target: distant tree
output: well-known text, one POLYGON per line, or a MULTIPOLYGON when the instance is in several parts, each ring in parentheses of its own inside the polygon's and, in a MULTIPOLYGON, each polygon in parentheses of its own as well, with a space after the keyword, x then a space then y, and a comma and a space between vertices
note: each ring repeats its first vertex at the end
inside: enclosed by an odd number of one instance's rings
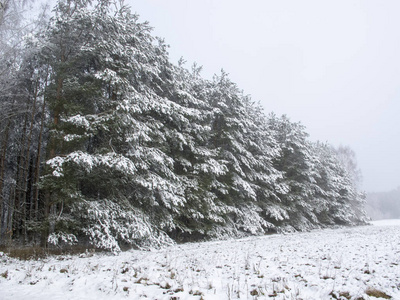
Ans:
POLYGON ((400 218, 400 186, 396 189, 388 192, 378 192, 368 193, 366 196, 366 209, 369 215, 373 220, 386 219, 396 219, 400 218))
POLYGON ((352 182, 358 187, 361 183, 362 181, 362 177, 361 172, 357 165, 356 155, 355 153, 350 147, 346 146, 339 146, 336 150, 336 154, 341 163, 345 168, 347 172, 351 178, 352 182))

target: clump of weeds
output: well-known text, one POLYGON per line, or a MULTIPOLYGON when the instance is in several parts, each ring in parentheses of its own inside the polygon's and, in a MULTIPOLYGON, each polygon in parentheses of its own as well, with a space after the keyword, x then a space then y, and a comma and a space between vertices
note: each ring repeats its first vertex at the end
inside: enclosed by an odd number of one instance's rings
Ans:
POLYGON ((376 298, 391 299, 393 298, 389 295, 381 291, 374 288, 368 288, 365 293, 369 296, 375 297, 376 298))

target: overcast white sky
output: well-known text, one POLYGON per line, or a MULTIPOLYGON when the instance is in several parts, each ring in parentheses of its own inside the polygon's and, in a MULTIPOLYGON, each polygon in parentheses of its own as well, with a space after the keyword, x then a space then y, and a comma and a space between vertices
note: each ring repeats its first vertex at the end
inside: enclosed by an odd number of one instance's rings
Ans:
POLYGON ((363 189, 369 192, 390 190, 400 186, 400 0, 339 0, 331 1, 309 0, 287 0, 283 1, 269 0, 128 0, 133 10, 154 27, 154 34, 164 38, 170 46, 169 52, 172 61, 176 62, 182 56, 188 61, 187 68, 194 62, 203 66, 203 77, 210 78, 223 68, 235 83, 255 100, 261 102, 267 113, 272 111, 279 115, 286 114, 293 121, 299 121, 305 125, 312 140, 327 141, 335 146, 348 145, 356 152, 359 166, 363 174, 363 189))

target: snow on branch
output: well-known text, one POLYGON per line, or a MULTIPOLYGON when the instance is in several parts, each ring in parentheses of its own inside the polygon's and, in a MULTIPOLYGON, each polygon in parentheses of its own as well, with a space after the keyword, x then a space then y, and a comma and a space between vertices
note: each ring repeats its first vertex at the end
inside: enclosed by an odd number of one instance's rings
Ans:
POLYGON ((136 168, 133 162, 129 159, 120 154, 112 153, 92 155, 81 151, 76 151, 71 153, 64 157, 57 156, 47 161, 46 164, 53 170, 52 175, 56 177, 60 177, 64 175, 64 171, 63 166, 67 163, 72 163, 81 167, 87 172, 91 172, 94 167, 104 166, 121 172, 127 174, 133 174, 136 172, 136 168))

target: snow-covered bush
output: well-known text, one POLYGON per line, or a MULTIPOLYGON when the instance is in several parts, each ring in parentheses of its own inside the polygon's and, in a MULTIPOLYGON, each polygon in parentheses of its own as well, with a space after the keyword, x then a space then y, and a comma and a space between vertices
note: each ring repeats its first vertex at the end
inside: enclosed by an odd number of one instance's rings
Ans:
POLYGON ((59 247, 66 245, 75 245, 78 241, 78 240, 74 234, 70 234, 63 232, 59 232, 55 233, 51 233, 48 237, 48 243, 55 246, 61 246, 59 247))
POLYGON ((122 206, 109 200, 99 200, 97 201, 84 201, 76 205, 75 213, 79 213, 85 225, 82 230, 89 239, 91 244, 97 248, 109 250, 115 253, 120 252, 122 246, 142 249, 157 248, 174 243, 167 235, 156 228, 151 224, 147 216, 135 209, 122 206))

